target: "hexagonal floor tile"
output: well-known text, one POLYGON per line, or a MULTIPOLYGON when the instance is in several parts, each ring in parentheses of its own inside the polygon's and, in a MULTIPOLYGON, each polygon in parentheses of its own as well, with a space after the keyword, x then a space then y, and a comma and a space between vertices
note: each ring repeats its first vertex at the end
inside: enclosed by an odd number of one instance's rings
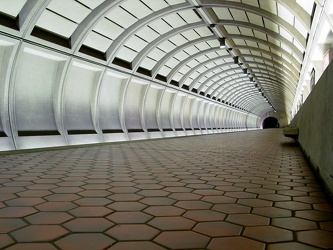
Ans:
POLYGON ((71 234, 55 242, 56 245, 62 249, 93 249, 100 250, 105 249, 113 245, 115 241, 109 237, 103 234, 97 233, 81 233, 79 234, 71 234))
POLYGON ((185 218, 179 217, 157 217, 153 219, 148 223, 148 224, 157 228, 164 231, 171 230, 189 230, 197 223, 193 221, 185 218))
POLYGON ((58 249, 51 244, 47 243, 18 243, 20 244, 16 244, 8 248, 5 249, 8 250, 23 250, 21 249, 28 250, 54 250, 58 249))
POLYGON ((137 202, 115 202, 109 205, 108 206, 108 207, 116 211, 140 211, 146 208, 147 206, 147 205, 137 202))
POLYGON ((81 196, 86 197, 106 197, 112 194, 111 193, 111 192, 105 190, 101 190, 99 189, 97 190, 87 190, 77 193, 81 196))
POLYGON ((252 198, 256 198, 256 194, 244 192, 227 192, 223 195, 235 198, 250 198, 248 199, 252 198))
POLYGON ((145 197, 160 197, 167 196, 171 193, 166 191, 160 190, 142 190, 137 193, 138 194, 145 197))
POLYGON ((24 191, 16 194, 20 197, 24 197, 39 198, 49 195, 53 194, 49 191, 45 190, 26 190, 28 191, 24 191))
POLYGON ((14 243, 15 243, 11 237, 9 235, 5 234, 0 234, 0 249, 3 249, 8 246, 14 243))
POLYGON ((222 246, 227 246, 228 249, 243 250, 264 250, 265 248, 265 244, 257 241, 245 238, 240 236, 235 236, 237 237, 233 237, 213 238, 209 245, 207 249, 218 250, 220 250, 222 246))
POLYGON ((149 198, 145 198, 141 200, 140 201, 140 202, 151 206, 154 205, 171 205, 177 202, 176 201, 176 200, 166 197, 147 197, 149 198))
POLYGON ((273 207, 259 207, 253 209, 252 213, 265 216, 272 218, 283 217, 290 217, 292 216, 292 212, 289 210, 273 207))
POLYGON ((212 204, 207 202, 201 201, 180 201, 176 203, 173 205, 179 207, 186 209, 187 210, 196 210, 209 209, 214 205, 212 204))
POLYGON ((121 241, 140 240, 152 240, 156 235, 160 233, 161 232, 156 229, 151 227, 143 224, 120 224, 122 225, 117 225, 107 231, 106 234, 110 235, 111 237, 121 241))
POLYGON ((82 198, 74 201, 74 203, 75 203, 81 206, 104 206, 108 204, 112 203, 112 201, 106 198, 96 198, 89 197, 85 198, 82 198))
POLYGON ((188 184, 186 187, 194 189, 212 189, 216 186, 205 184, 188 184))
POLYGON ((226 216, 225 214, 210 210, 190 210, 192 211, 187 211, 183 216, 187 218, 191 219, 195 221, 223 221, 226 216))
POLYGON ((149 184, 139 184, 134 187, 142 190, 156 190, 164 188, 165 187, 159 184, 153 184, 147 183, 149 184))
POLYGON ((0 227, 1 233, 5 233, 10 232, 17 229, 21 228, 27 225, 27 223, 21 219, 17 219, 11 218, 13 219, 8 218, 10 219, 0 219, 0 227))
POLYGON ((77 218, 75 219, 70 221, 64 224, 63 226, 73 232, 91 232, 89 233, 96 232, 103 232, 111 227, 115 224, 110 221, 106 219, 102 218, 77 218))
POLYGON ((23 187, 1 187, 0 190, 0 194, 13 194, 25 191, 27 190, 23 187))
POLYGON ((190 193, 194 190, 192 188, 179 186, 174 186, 172 187, 167 187, 163 188, 163 190, 171 193, 190 193))
POLYGON ((44 197, 46 200, 51 201, 65 202, 74 201, 81 198, 81 197, 75 194, 54 194, 44 197))
POLYGON ((279 194, 262 194, 258 196, 258 198, 271 201, 287 201, 291 200, 291 197, 279 194))
POLYGON ((61 212, 40 212, 27 217, 26 216, 26 220, 32 224, 61 224, 73 218, 74 217, 68 214, 69 213, 61 212))
POLYGON ((69 211, 68 212, 73 215, 77 217, 102 217, 107 215, 111 213, 112 211, 112 210, 101 206, 99 207, 79 207, 69 211))
POLYGON ((8 206, 20 207, 21 206, 33 206, 46 202, 44 199, 40 198, 34 198, 30 197, 32 198, 18 198, 7 201, 5 201, 5 204, 8 206))
POLYGON ((304 203, 300 202, 292 201, 282 201, 280 202, 275 202, 275 206, 281 208, 283 208, 291 210, 306 210, 311 209, 311 205, 309 204, 304 203))
POLYGON ((215 204, 219 204, 234 203, 238 200, 235 198, 223 196, 205 196, 201 199, 204 201, 205 201, 215 204))
POLYGON ((237 202, 237 204, 245 205, 251 207, 257 208, 258 207, 268 207, 272 206, 273 202, 261 199, 239 199, 237 202))
POLYGON ((226 221, 232 222, 243 226, 252 226, 269 225, 270 220, 269 218, 253 214, 232 214, 227 217, 226 221))
POLYGON ((272 225, 296 231, 297 230, 306 230, 317 229, 317 225, 315 222, 298 218, 292 217, 288 217, 290 218, 273 218, 272 221, 272 225))
POLYGON ((31 225, 15 231, 10 234, 19 242, 42 242, 51 241, 56 239, 68 233, 68 231, 61 227, 57 225, 31 225))
MULTIPOLYGON (((126 187, 113 187, 109 189, 109 191, 116 194, 117 192, 117 194, 122 193, 135 193, 139 191, 140 191, 140 190, 134 187, 130 187, 124 186, 126 187)), ((114 185, 114 183, 111 184, 114 185)))
POLYGON ((293 197, 302 196, 307 195, 307 193, 302 191, 292 190, 283 190, 281 191, 277 191, 277 194, 280 194, 293 197))
POLYGON ((248 213, 250 212, 250 207, 245 206, 237 204, 217 204, 219 205, 214 205, 212 209, 213 210, 221 212, 228 214, 248 213))
POLYGON ((214 237, 229 236, 233 236, 238 235, 241 233, 242 227, 241 227, 227 222, 216 221, 212 222, 201 222, 196 225, 192 230, 203 234, 209 236, 214 237))
POLYGON ((316 204, 326 202, 326 199, 321 197, 305 196, 301 196, 303 197, 294 197, 294 199, 293 200, 305 203, 312 204, 316 204))
POLYGON ((248 188, 244 191, 251 193, 260 194, 271 194, 275 193, 275 191, 270 189, 258 188, 248 188))
POLYGON ((267 250, 319 250, 319 248, 315 247, 311 247, 311 246, 296 242, 287 242, 285 243, 278 243, 270 244, 268 245, 267 250))
POLYGON ((198 189, 192 192, 199 195, 210 196, 222 196, 225 192, 218 190, 211 190, 207 189, 199 190, 198 189))
POLYGON ((315 204, 313 205, 316 210, 325 211, 325 212, 329 212, 333 213, 333 205, 329 203, 328 203, 324 202, 326 203, 321 203, 315 204))
POLYGON ((329 221, 327 222, 321 222, 320 224, 320 228, 328 231, 333 231, 333 221, 329 221))
POLYGON ((197 194, 191 193, 185 193, 181 192, 179 193, 173 193, 168 196, 171 198, 177 200, 185 201, 186 200, 199 200, 203 197, 202 196, 197 194))
POLYGON ((54 193, 59 194, 72 194, 77 193, 84 190, 84 189, 77 187, 60 187, 50 190, 54 193))
POLYGON ((209 241, 209 237, 204 236, 200 234, 190 231, 170 231, 168 232, 163 232, 154 239, 155 242, 159 244, 167 247, 171 249, 205 249, 209 241))
POLYGON ((254 227, 246 227, 244 232, 243 235, 250 238, 258 240, 264 242, 271 243, 276 242, 289 241, 293 240, 293 235, 291 231, 271 226, 258 226, 254 227))
POLYGON ((329 232, 321 230, 311 230, 313 231, 309 231, 299 232, 297 234, 297 239, 301 242, 309 244, 320 248, 327 249, 333 249, 333 232, 329 232))
POLYGON ((38 210, 43 211, 50 211, 48 212, 55 211, 67 211, 75 208, 79 206, 71 202, 60 202, 54 201, 56 202, 46 202, 39 205, 35 206, 38 210))
POLYGON ((166 250, 166 248, 164 248, 152 242, 141 241, 138 241, 134 242, 119 242, 107 250, 124 250, 128 249, 143 250, 166 250))
POLYGON ((143 198, 142 196, 135 194, 115 194, 108 196, 108 199, 115 201, 137 201, 143 198))
POLYGON ((177 216, 181 215, 186 211, 183 209, 171 206, 151 206, 146 209, 143 211, 154 216, 177 216))
POLYGON ((0 209, 0 218, 13 218, 24 217, 34 213, 38 212, 37 210, 32 207, 6 207, 0 209))
POLYGON ((324 211, 310 210, 305 210, 303 211, 296 211, 295 216, 298 217, 320 222, 321 221, 333 220, 333 213, 323 212, 324 211))
POLYGON ((130 224, 141 223, 145 223, 151 219, 152 217, 152 216, 142 212, 115 212, 110 215, 106 218, 118 224, 130 224))
POLYGON ((12 199, 17 198, 17 196, 13 194, 1 194, 0 199, 1 202, 4 201, 12 199))

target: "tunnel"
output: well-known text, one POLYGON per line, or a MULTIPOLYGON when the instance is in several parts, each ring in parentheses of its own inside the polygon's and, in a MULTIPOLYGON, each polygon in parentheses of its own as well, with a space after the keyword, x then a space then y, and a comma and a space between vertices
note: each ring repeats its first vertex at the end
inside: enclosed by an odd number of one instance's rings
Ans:
POLYGON ((223 245, 235 249, 332 249, 333 139, 332 104, 331 100, 333 71, 333 1, 329 0, 9 0, 0 0, 0 249, 7 249, 220 249, 223 245), (283 136, 287 128, 294 132, 293 139, 283 136))
POLYGON ((279 128, 279 122, 277 118, 273 117, 270 117, 266 118, 263 122, 263 126, 262 124, 263 129, 274 128, 279 128))

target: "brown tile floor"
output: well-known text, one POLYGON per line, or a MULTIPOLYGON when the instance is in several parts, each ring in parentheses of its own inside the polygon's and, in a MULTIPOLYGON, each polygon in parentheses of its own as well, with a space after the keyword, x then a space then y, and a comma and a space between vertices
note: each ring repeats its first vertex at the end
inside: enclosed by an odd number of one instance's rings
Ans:
POLYGON ((71 249, 142 249, 146 250, 163 249, 255 249, 282 250, 333 249, 333 209, 303 158, 299 149, 292 140, 282 136, 279 129, 220 134, 203 136, 116 144, 27 153, 4 155, 0 156, 0 249, 71 249))

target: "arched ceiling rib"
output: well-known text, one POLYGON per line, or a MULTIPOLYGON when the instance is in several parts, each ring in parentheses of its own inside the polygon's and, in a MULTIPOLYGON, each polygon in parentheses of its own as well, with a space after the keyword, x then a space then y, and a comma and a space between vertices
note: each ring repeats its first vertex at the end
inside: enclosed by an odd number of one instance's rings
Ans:
POLYGON ((128 73, 199 96, 203 96, 228 105, 259 115, 275 110, 288 115, 295 95, 311 25, 312 16, 295 0, 62 0, 28 1, 22 0, 10 11, 0 9, 0 12, 18 22, 17 35, 36 43, 74 55, 96 63, 128 73), (227 48, 220 48, 220 40, 224 36, 227 48), (247 74, 242 73, 247 69, 247 74))

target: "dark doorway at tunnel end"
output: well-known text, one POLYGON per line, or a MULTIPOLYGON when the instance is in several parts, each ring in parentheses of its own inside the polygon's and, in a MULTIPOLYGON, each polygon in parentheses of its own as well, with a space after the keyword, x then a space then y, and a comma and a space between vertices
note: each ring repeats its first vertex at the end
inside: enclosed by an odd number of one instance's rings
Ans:
POLYGON ((263 129, 274 128, 279 128, 279 123, 278 119, 277 119, 274 117, 270 117, 266 118, 263 122, 263 129))

